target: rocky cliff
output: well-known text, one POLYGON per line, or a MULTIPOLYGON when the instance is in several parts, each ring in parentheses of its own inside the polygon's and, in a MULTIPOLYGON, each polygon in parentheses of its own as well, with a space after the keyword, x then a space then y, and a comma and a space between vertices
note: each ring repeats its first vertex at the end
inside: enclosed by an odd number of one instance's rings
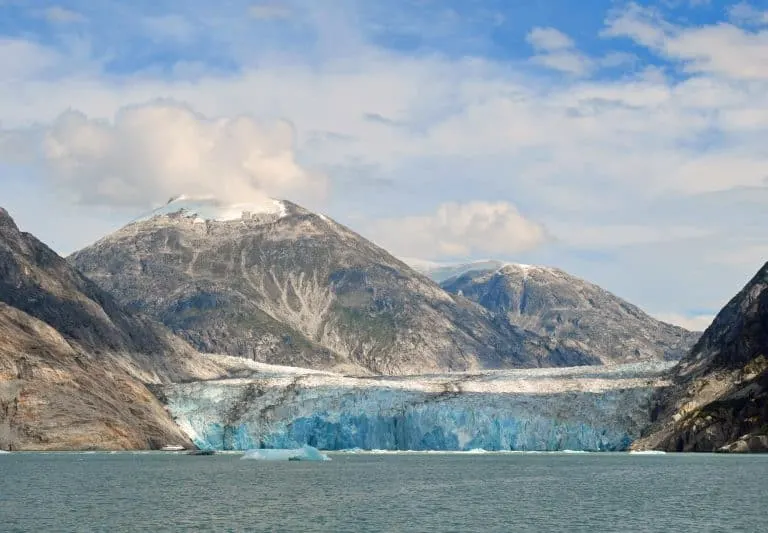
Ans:
POLYGON ((126 311, 111 297, 75 270, 63 259, 31 235, 20 232, 6 211, 0 208, 0 449, 116 449, 157 447, 167 443, 191 444, 144 384, 175 380, 204 379, 224 375, 222 371, 160 325, 126 311))
POLYGON ((595 285, 555 268, 512 264, 507 264, 491 269, 468 265, 462 268, 465 272, 444 281, 440 285, 449 292, 462 295, 486 308, 511 324, 557 340, 563 346, 588 353, 597 357, 604 363, 621 363, 647 359, 678 360, 690 349, 700 334, 658 321, 631 304, 595 285))
POLYGON ((768 262, 747 285, 722 310, 691 351, 674 370, 674 385, 659 393, 655 400, 654 423, 635 447, 639 449, 653 448, 671 451, 733 451, 737 452, 768 451, 768 262))
POLYGON ((71 256, 70 262, 131 309, 142 311, 158 319, 202 351, 234 355, 268 363, 327 369, 353 373, 403 374, 447 370, 593 364, 600 360, 576 348, 568 348, 502 320, 472 301, 453 296, 382 249, 329 218, 308 211, 290 202, 277 201, 265 206, 223 206, 211 201, 194 201, 182 198, 71 256))

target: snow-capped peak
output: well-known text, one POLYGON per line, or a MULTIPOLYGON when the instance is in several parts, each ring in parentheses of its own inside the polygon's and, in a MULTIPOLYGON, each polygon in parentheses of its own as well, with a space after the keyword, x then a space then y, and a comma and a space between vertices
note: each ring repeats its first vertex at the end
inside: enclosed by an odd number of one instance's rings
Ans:
POLYGON ((261 215, 270 215, 281 218, 287 214, 287 209, 284 202, 275 199, 267 198, 260 202, 236 203, 226 203, 212 197, 191 197, 184 194, 170 199, 165 205, 154 210, 149 214, 138 219, 137 222, 151 219, 158 216, 164 216, 179 214, 200 222, 211 221, 225 221, 246 220, 261 215))

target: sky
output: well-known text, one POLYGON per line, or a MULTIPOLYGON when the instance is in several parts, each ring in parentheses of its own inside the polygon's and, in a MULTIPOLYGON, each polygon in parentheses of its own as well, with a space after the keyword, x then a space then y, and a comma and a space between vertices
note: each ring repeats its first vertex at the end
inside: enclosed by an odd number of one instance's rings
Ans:
POLYGON ((609 0, 281 0, 266 2, 247 0, 100 0, 0 0, 0 202, 21 225, 64 255, 85 246, 177 195, 214 195, 227 202, 283 197, 330 216, 401 257, 447 263, 489 258, 557 267, 596 283, 665 320, 701 330, 768 258, 768 0, 735 3, 712 0, 662 0, 638 3, 609 0))

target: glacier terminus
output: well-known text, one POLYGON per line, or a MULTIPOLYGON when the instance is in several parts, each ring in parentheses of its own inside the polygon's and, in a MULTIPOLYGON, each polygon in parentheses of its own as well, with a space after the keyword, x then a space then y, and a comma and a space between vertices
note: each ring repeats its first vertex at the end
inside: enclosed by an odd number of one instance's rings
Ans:
MULTIPOLYGON (((241 360, 233 364, 242 365, 239 378, 164 385, 160 394, 174 419, 200 449, 243 450, 263 448, 300 448, 308 445, 323 450, 361 449, 365 450, 518 451, 625 451, 650 422, 651 396, 656 388, 668 385, 663 374, 674 363, 654 361, 610 366, 486 371, 391 377, 351 377, 323 371, 269 365, 241 360)), ((226 356, 211 356, 223 363, 234 359, 226 356)))

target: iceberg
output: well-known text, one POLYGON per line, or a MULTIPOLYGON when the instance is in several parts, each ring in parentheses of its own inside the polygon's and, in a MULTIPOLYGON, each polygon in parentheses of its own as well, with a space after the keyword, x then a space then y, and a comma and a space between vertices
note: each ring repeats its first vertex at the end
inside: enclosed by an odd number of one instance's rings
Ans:
POLYGON ((250 460, 277 461, 289 461, 293 460, 310 461, 330 461, 331 459, 326 455, 322 453, 316 448, 309 446, 304 446, 297 449, 255 449, 246 451, 241 459, 250 460))
POLYGON ((667 385, 663 373, 673 363, 649 362, 613 366, 486 371, 399 377, 350 377, 332 373, 262 365, 250 377, 165 385, 161 392, 174 419, 199 448, 222 450, 255 450, 251 455, 257 456, 265 449, 299 449, 307 445, 321 450, 450 451, 626 451, 650 421, 650 401, 656 388, 667 385))

